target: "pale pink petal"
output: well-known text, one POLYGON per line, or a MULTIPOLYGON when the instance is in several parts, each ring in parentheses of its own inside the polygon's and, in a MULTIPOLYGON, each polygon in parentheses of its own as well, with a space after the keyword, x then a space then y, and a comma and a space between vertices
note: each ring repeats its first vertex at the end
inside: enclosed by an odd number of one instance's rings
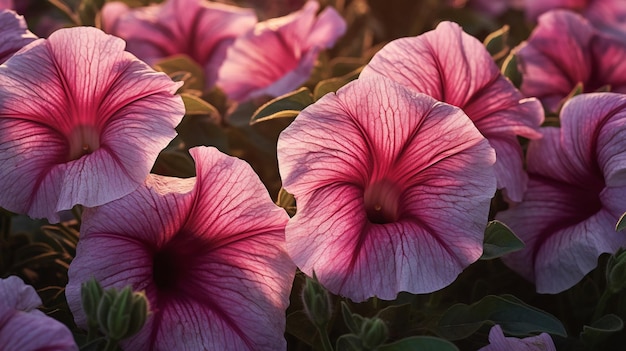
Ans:
POLYGON ((521 162, 521 146, 515 146, 509 142, 519 136, 532 139, 539 137, 537 129, 543 121, 543 113, 540 103, 535 99, 525 99, 506 78, 501 75, 498 68, 482 43, 464 32, 456 23, 443 22, 434 30, 413 38, 404 38, 393 41, 378 52, 364 69, 360 76, 380 75, 388 77, 410 88, 433 97, 438 100, 460 107, 471 119, 482 134, 489 140, 501 139, 491 145, 496 149, 497 158, 496 162, 506 164, 497 166, 498 187, 505 190, 505 196, 514 201, 520 201, 525 187, 525 177, 521 162))
POLYGON ((77 254, 70 267, 66 295, 77 325, 85 327, 86 319, 80 308, 80 283, 93 275, 104 287, 132 285, 135 290, 145 290, 152 310, 146 325, 139 334, 124 342, 124 348, 131 350, 285 350, 285 315, 295 268, 284 250, 284 227, 289 216, 273 204, 265 188, 251 168, 242 161, 225 155, 213 148, 195 148, 190 151, 196 162, 197 178, 181 179, 150 175, 144 186, 124 198, 85 212, 77 254), (122 263, 118 257, 125 257, 122 263))
POLYGON ((554 343, 549 334, 545 333, 542 333, 538 335, 521 339, 513 337, 505 337, 501 328, 499 325, 494 325, 489 332, 489 340, 490 344, 477 351, 501 351, 505 350, 518 351, 557 351, 554 343))
POLYGON ((626 68, 622 64, 626 58, 626 44, 616 39, 606 36, 594 29, 586 19, 572 12, 563 10, 555 10, 541 16, 538 24, 528 40, 516 49, 519 67, 522 77, 521 91, 525 94, 539 98, 550 111, 556 111, 566 97, 578 84, 582 84, 585 92, 591 92, 607 87, 616 92, 626 92, 626 68))
POLYGON ((4 279, 0 279, 0 304, 20 311, 29 312, 38 307, 43 303, 32 286, 26 285, 22 279, 16 276, 10 276, 4 279))
POLYGON ((121 2, 110 2, 105 5, 102 12, 103 26, 106 31, 127 40, 127 49, 143 60, 151 64, 162 58, 178 54, 185 54, 205 68, 208 87, 215 83, 218 68, 224 59, 226 49, 236 37, 240 36, 253 27, 257 20, 253 10, 202 0, 167 0, 161 4, 131 9, 121 2))
POLYGON ((0 349, 4 351, 23 351, 38 350, 73 351, 78 350, 71 333, 66 326, 36 309, 43 303, 33 287, 25 284, 18 276, 10 276, 5 279, 0 279, 0 349))
POLYGON ((60 30, 52 34, 49 39, 37 41, 0 66, 0 142, 1 158, 5 166, 0 169, 3 184, 10 184, 0 187, 1 206, 9 210, 58 222, 57 211, 70 209, 75 205, 96 206, 124 196, 138 187, 149 172, 158 154, 176 134, 175 127, 184 115, 184 106, 179 96, 173 95, 181 83, 173 83, 165 74, 156 72, 127 52, 123 51, 124 41, 93 28, 80 27, 60 30))
POLYGON ((626 237, 615 232, 615 224, 626 208, 626 160, 623 155, 626 151, 626 145, 623 141, 626 133, 626 99, 622 94, 596 93, 577 96, 565 104, 561 112, 561 128, 543 128, 543 139, 530 142, 528 151, 529 186, 522 203, 498 214, 496 218, 507 224, 526 244, 525 249, 508 255, 502 259, 510 267, 529 280, 535 282, 538 293, 558 293, 571 287, 597 266, 598 256, 603 253, 615 253, 618 248, 626 246, 626 237))
POLYGON ((14 11, 6 10, 1 10, 4 8, 10 9, 12 7, 3 7, 1 2, 0 4, 0 36, 2 39, 0 42, 0 64, 3 63, 17 51, 37 38, 34 34, 29 31, 23 16, 17 15, 14 11))
POLYGON ((493 150, 461 110, 405 88, 383 77, 374 76, 351 82, 335 94, 328 94, 314 104, 306 108, 280 136, 278 143, 279 168, 285 189, 295 195, 299 210, 286 227, 287 249, 296 264, 307 274, 316 273, 321 283, 333 292, 360 302, 374 295, 384 299, 393 299, 398 292, 426 293, 440 289, 452 282, 461 271, 481 255, 483 234, 490 200, 495 190, 495 180, 491 167, 494 161, 493 150), (377 209, 371 201, 381 201, 377 209))
POLYGON ((255 28, 237 39, 227 52, 225 61, 218 73, 217 85, 225 91, 230 98, 241 101, 264 95, 278 96, 297 88, 309 78, 319 51, 333 46, 335 42, 346 30, 346 23, 333 8, 328 7, 316 17, 319 6, 318 1, 308 1, 301 10, 286 16, 258 23, 255 28))

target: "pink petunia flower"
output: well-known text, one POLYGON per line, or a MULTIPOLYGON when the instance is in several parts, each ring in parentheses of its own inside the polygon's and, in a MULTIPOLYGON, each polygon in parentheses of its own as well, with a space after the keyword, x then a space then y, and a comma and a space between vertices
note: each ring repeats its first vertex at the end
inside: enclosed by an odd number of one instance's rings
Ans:
POLYGON ((145 290, 152 311, 143 329, 122 345, 125 350, 285 350, 285 313, 296 268, 284 250, 284 228, 288 218, 286 212, 274 204, 256 174, 245 162, 221 153, 214 148, 200 147, 189 150, 196 162, 196 178, 183 179, 152 175, 147 178, 145 185, 126 197, 94 209, 85 210, 76 257, 71 264, 66 296, 78 326, 86 327, 86 318, 80 307, 80 284, 93 276, 106 288, 130 285, 136 290, 145 290))
POLYGON ((127 40, 127 49, 141 59, 151 64, 163 58, 178 54, 185 54, 204 68, 207 87, 215 85, 217 71, 224 59, 226 50, 238 36, 242 35, 254 26, 257 20, 253 10, 202 0, 167 0, 162 3, 133 9, 121 2, 109 2, 102 8, 102 22, 105 31, 127 40))
POLYGON ((516 49, 519 69, 522 76, 521 90, 525 95, 538 97, 550 111, 556 111, 563 101, 578 84, 582 83, 585 92, 593 92, 607 86, 614 92, 626 92, 626 65, 623 64, 626 59, 626 43, 620 41, 595 30, 588 21, 573 12, 565 10, 555 10, 540 16, 539 23, 527 41, 523 43, 516 49))
POLYGON ((316 273, 321 283, 334 293, 359 301, 375 296, 384 299, 395 299, 397 292, 426 293, 443 288, 452 282, 462 270, 481 256, 483 237, 490 201, 497 187, 493 169, 495 154, 489 144, 460 109, 407 89, 384 77, 375 76, 357 79, 335 93, 328 94, 302 111, 292 124, 281 133, 278 143, 279 168, 284 188, 296 197, 298 211, 286 227, 287 250, 298 267, 307 274, 316 273))
POLYGON ((544 138, 530 142, 527 155, 527 164, 530 180, 523 202, 512 208, 497 214, 496 218, 506 223, 527 244, 524 249, 506 256, 502 259, 508 266, 536 285, 537 291, 541 293, 557 293, 570 288, 596 267, 598 257, 603 253, 613 253, 626 245, 626 236, 615 232, 615 226, 621 214, 626 213, 626 95, 611 93, 596 93, 577 96, 566 103, 561 112, 561 127, 543 127, 544 138))
POLYGON ((489 335, 489 340, 490 344, 477 351, 501 351, 505 350, 520 351, 557 351, 554 343, 549 334, 545 333, 542 333, 538 335, 521 339, 513 337, 505 337, 501 328, 499 325, 494 325, 491 329, 489 335))
POLYGON ((219 70, 217 85, 224 90, 231 99, 242 101, 265 95, 278 96, 297 88, 309 78, 320 51, 332 47, 337 39, 346 32, 346 24, 342 17, 331 7, 327 7, 316 16, 319 6, 318 1, 308 1, 301 10, 286 16, 258 23, 255 28, 236 40, 232 47, 228 49, 224 63, 219 70))
POLYGON ((428 94, 436 99, 461 108, 495 149, 497 157, 495 169, 499 189, 504 189, 504 193, 511 201, 520 201, 527 183, 527 177, 523 169, 522 158, 522 150, 517 139, 518 136, 533 139, 541 136, 537 130, 543 121, 543 113, 540 103, 534 98, 524 99, 520 92, 503 76, 482 43, 464 32, 457 24, 450 22, 442 22, 434 30, 416 37, 398 39, 390 43, 377 53, 363 71, 360 76, 382 75, 390 78, 418 92, 428 94))
POLYGON ((11 276, 5 279, 0 279, 0 349, 4 351, 31 351, 40 350, 71 351, 78 350, 72 334, 65 325, 46 315, 37 309, 42 303, 34 288, 25 284, 18 276, 11 276))
POLYGON ((556 9, 565 9, 577 12, 586 18, 598 28, 617 34, 619 33, 623 36, 626 31, 626 3, 622 0, 525 0, 525 8, 527 17, 531 20, 536 20, 543 14, 556 9))
POLYGON ((185 114, 182 99, 174 94, 180 84, 173 82, 165 74, 155 72, 124 49, 124 42, 95 28, 78 27, 58 30, 47 39, 33 42, 0 66, 0 198, 0 206, 10 211, 27 214, 32 217, 46 217, 53 222, 59 221, 58 211, 70 209, 78 203, 91 208, 119 198, 135 190, 143 181, 151 169, 158 154, 176 135, 175 127, 185 114))
POLYGON ((0 64, 4 63, 7 59, 24 46, 37 39, 35 35, 28 30, 27 25, 23 17, 10 10, 0 10, 0 36, 2 39, 0 42, 0 64))

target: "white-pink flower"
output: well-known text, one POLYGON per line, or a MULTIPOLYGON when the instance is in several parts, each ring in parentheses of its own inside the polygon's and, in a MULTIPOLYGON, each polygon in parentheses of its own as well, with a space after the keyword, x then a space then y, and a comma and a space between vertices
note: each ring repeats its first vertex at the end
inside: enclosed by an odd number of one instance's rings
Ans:
POLYGON ((175 128, 185 114, 182 99, 174 93, 180 86, 163 73, 158 73, 124 49, 124 41, 91 27, 78 27, 58 30, 47 39, 41 39, 29 45, 0 66, 0 192, 0 207, 37 218, 45 217, 54 222, 59 220, 58 212, 69 209, 78 204, 90 207, 97 206, 129 194, 142 184, 152 167, 159 153, 176 135, 175 128))
POLYGON ((384 77, 372 76, 351 82, 335 93, 329 93, 302 111, 292 124, 281 133, 278 143, 278 161, 284 188, 295 196, 298 212, 288 223, 286 229, 287 251, 301 270, 310 275, 315 272, 320 282, 332 292, 360 302, 374 295, 384 299, 394 299, 398 292, 426 293, 441 289, 454 281, 460 272, 481 256, 484 232, 491 199, 497 189, 493 168, 495 151, 460 109, 408 89, 384 77))
POLYGON ((18 276, 11 276, 5 279, 0 279, 0 351, 37 351, 42 350, 65 351, 78 351, 78 348, 70 331, 65 325, 36 309, 43 303, 34 288, 25 284, 18 276))

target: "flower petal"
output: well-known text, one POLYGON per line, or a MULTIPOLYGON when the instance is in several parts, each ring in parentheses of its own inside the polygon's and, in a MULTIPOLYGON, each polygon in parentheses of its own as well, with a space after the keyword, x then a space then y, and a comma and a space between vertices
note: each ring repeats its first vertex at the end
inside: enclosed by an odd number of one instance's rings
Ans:
POLYGON ((345 21, 329 6, 316 18, 319 5, 317 1, 308 1, 301 10, 286 16, 258 23, 255 28, 237 39, 227 52, 225 61, 218 73, 217 85, 225 91, 230 98, 241 101, 264 95, 278 96, 298 87, 308 79, 320 50, 331 47, 334 43, 346 30, 345 21))
POLYGON ((0 41, 0 64, 3 63, 17 51, 38 38, 28 30, 27 25, 23 17, 10 10, 2 10, 4 9, 12 9, 12 2, 5 2, 5 4, 0 3, 0 36, 2 37, 2 41, 0 41))
POLYGON ((65 325, 56 320, 47 316, 37 309, 29 313, 10 309, 0 304, 0 348, 4 351, 43 350, 66 351, 78 351, 78 348, 70 331, 65 325))
POLYGON ((38 307, 43 303, 32 286, 26 285, 22 279, 16 276, 10 276, 4 279, 0 279, 0 304, 19 311, 30 312, 38 307))
MULTIPOLYGON (((407 87, 463 109, 483 135, 489 140, 501 138, 511 140, 518 136, 534 139, 540 136, 537 130, 543 120, 543 112, 540 103, 535 99, 525 99, 506 78, 501 75, 498 68, 482 43, 464 32, 457 24, 449 22, 441 22, 436 29, 414 38, 404 38, 393 41, 377 53, 361 73, 361 77, 376 75, 386 76, 407 87)), ((499 187, 506 189, 506 194, 512 201, 519 201, 525 188, 525 177, 521 161, 521 148, 518 144, 514 153, 510 151, 512 143, 493 143, 498 157, 497 161, 512 167, 506 172, 499 171, 497 174, 499 187), (505 150, 499 150, 499 146, 505 146, 505 150)), ((505 169, 504 165, 499 165, 498 170, 505 169)))
POLYGON ((538 335, 521 339, 513 337, 505 337, 501 328, 499 325, 494 325, 489 332, 489 340, 490 344, 477 351, 500 351, 504 350, 527 351, 556 351, 555 345, 549 334, 545 333, 542 333, 538 335))

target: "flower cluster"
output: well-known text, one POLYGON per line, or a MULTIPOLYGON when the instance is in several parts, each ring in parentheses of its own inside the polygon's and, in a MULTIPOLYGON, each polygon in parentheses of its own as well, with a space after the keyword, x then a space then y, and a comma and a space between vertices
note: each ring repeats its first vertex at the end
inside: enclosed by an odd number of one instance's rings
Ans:
POLYGON ((626 316, 622 295, 626 273, 626 235, 626 106, 626 5, 616 1, 449 1, 430 5, 431 13, 469 11, 487 26, 516 14, 533 29, 511 49, 506 26, 479 42, 480 29, 440 19, 397 39, 373 9, 375 1, 301 1, 284 6, 300 8, 276 18, 262 5, 247 0, 250 7, 208 0, 167 0, 140 6, 130 1, 80 1, 76 8, 55 0, 51 17, 27 2, 16 13, 14 1, 0 1, 0 227, 0 350, 249 350, 324 349, 393 350, 416 349, 458 350, 457 346, 483 350, 593 349, 618 339, 626 316), (519 293, 549 309, 564 291, 569 302, 580 287, 581 302, 593 291, 593 309, 551 315, 513 295, 519 293), (28 30, 34 12, 40 25, 64 15, 73 23, 40 38, 28 30), (468 337, 481 330, 479 342, 468 337))

